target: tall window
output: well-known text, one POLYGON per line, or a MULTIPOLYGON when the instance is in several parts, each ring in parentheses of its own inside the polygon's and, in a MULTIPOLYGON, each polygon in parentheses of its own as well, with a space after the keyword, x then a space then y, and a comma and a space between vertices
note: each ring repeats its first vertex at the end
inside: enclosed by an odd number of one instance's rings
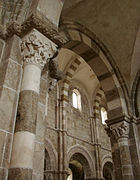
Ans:
POLYGON ((78 90, 77 89, 73 89, 72 96, 72 104, 74 108, 81 110, 81 96, 78 90))
POLYGON ((101 107, 101 113, 102 123, 105 124, 105 122, 108 118, 107 117, 107 112, 105 108, 103 107, 101 107))

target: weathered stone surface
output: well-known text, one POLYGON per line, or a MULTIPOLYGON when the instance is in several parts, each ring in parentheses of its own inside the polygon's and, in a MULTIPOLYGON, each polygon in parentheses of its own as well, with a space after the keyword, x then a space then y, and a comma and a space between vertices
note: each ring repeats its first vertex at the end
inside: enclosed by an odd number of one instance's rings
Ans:
POLYGON ((17 132, 14 134, 13 145, 11 157, 10 168, 19 168, 17 167, 21 168, 32 169, 33 163, 34 144, 35 138, 35 134, 25 131, 19 131, 21 132, 17 132))
POLYGON ((5 59, 7 60, 3 60, 1 64, 0 73, 0 84, 2 87, 3 83, 4 85, 15 90, 18 90, 20 85, 21 75, 22 70, 20 65, 19 65, 10 59, 5 59))
POLYGON ((37 117, 36 132, 36 140, 40 142, 44 142, 44 138, 45 128, 46 123, 45 125, 45 106, 39 103, 38 106, 37 117))
POLYGON ((47 87, 48 83, 47 85, 47 81, 41 78, 40 85, 40 91, 39 98, 39 102, 45 105, 46 101, 47 87))
POLYGON ((0 61, 1 63, 2 54, 3 56, 3 51, 5 43, 4 41, 0 39, 0 61))
POLYGON ((45 156, 44 149, 45 151, 44 146, 45 145, 36 142, 35 145, 34 158, 33 162, 33 166, 34 172, 39 174, 43 174, 44 170, 44 154, 45 156))
POLYGON ((108 119, 111 119, 116 118, 123 114, 122 112, 122 108, 119 107, 119 108, 114 109, 109 111, 108 114, 108 119))
POLYGON ((35 133, 36 129, 37 110, 38 100, 38 94, 36 92, 32 91, 31 91, 25 90, 27 91, 22 91, 20 94, 18 109, 16 123, 15 131, 17 132, 20 131, 27 131, 33 133, 35 133))
POLYGON ((16 103, 17 105, 17 93, 9 89, 2 87, 4 88, 0 88, 1 95, 0 100, 0 117, 1 121, 0 126, 1 129, 6 130, 10 132, 13 132, 14 124, 15 120, 15 116, 17 108, 16 103))
POLYGON ((32 180, 44 180, 44 175, 35 173, 33 173, 32 178, 32 180))
POLYGON ((41 14, 45 15, 46 18, 56 26, 58 26, 58 24, 61 12, 63 6, 63 2, 61 1, 52 0, 51 2, 48 0, 42 0, 44 1, 39 1, 37 8, 37 9, 40 13, 41 10, 41 14), (48 12, 46 15, 46 11, 48 12))
POLYGON ((13 169, 9 169, 8 180, 32 180, 32 170, 30 169, 16 168, 11 168, 13 169))
POLYGON ((7 180, 7 178, 8 170, 4 169, 5 168, 0 168, 0 180, 7 180))
POLYGON ((21 52, 23 56, 23 60, 25 64, 29 64, 29 63, 37 65, 43 68, 45 64, 49 61, 49 59, 53 58, 55 54, 57 51, 57 45, 55 44, 42 34, 38 31, 35 29, 34 28, 31 32, 24 37, 21 46, 21 52))
POLYGON ((10 163, 10 156, 11 158, 10 154, 11 156, 12 145, 12 141, 13 135, 9 133, 6 134, 5 143, 3 157, 3 161, 2 166, 6 168, 8 168, 10 163))
POLYGON ((0 164, 2 164, 3 160, 3 154, 5 143, 6 137, 6 133, 1 131, 0 132, 0 141, 1 139, 0 144, 0 164))
POLYGON ((113 89, 106 92, 106 98, 108 102, 113 100, 119 98, 118 89, 116 88, 113 89))
MULTIPOLYGON (((112 162, 111 156, 109 139, 104 130, 100 116, 100 107, 107 104, 108 110, 108 117, 113 120, 107 125, 113 125, 112 147, 113 157, 115 168, 116 180, 140 180, 139 147, 139 138, 136 134, 137 126, 129 130, 125 125, 117 126, 118 117, 125 113, 133 116, 133 110, 131 106, 133 100, 137 113, 134 114, 139 116, 140 108, 140 103, 139 83, 137 86, 134 99, 131 99, 131 88, 137 72, 139 68, 140 56, 139 50, 140 34, 139 36, 140 7, 139 0, 130 1, 126 0, 122 1, 104 0, 100 1, 94 0, 82 1, 84 0, 76 0, 66 1, 62 12, 61 19, 65 18, 62 33, 66 38, 60 37, 61 33, 57 32, 57 28, 64 0, 42 0, 38 1, 30 0, 0 0, 0 24, 7 25, 0 28, 0 35, 6 42, 0 40, 0 59, 2 59, 0 69, 0 167, 8 168, 9 166, 11 151, 13 132, 23 134, 17 138, 14 154, 18 163, 23 165, 31 165, 27 168, 32 168, 32 158, 34 151, 34 164, 33 175, 31 169, 9 169, 9 180, 43 180, 44 160, 44 147, 56 151, 56 155, 58 162, 52 158, 52 162, 56 165, 55 178, 49 177, 53 180, 62 179, 66 179, 66 169, 70 165, 66 155, 73 150, 75 164, 81 163, 81 166, 86 169, 92 160, 96 167, 92 166, 87 171, 93 170, 92 175, 85 175, 87 180, 101 180, 103 166, 107 161, 112 162), (66 56, 62 53, 60 59, 63 71, 67 70, 70 66, 70 71, 66 73, 67 78, 50 92, 46 100, 48 76, 55 78, 59 74, 53 60, 49 63, 50 73, 40 82, 40 77, 37 72, 33 70, 36 66, 41 71, 37 66, 41 63, 43 65, 51 58, 50 54, 46 52, 47 46, 42 43, 47 37, 61 48, 61 44, 69 41, 67 48, 77 53, 70 56, 66 56), (95 94, 94 89, 90 88, 86 80, 96 78, 85 73, 79 73, 83 67, 78 63, 83 59, 79 57, 83 57, 86 62, 90 65, 91 71, 94 70, 99 82, 92 81, 96 87, 101 85, 105 93, 105 103, 100 103, 97 98, 98 105, 93 111, 95 94), (18 95, 21 77, 21 71, 22 60, 26 63, 34 63, 34 67, 28 69, 28 74, 25 78, 33 88, 37 84, 37 93, 31 92, 28 88, 20 94, 19 104, 17 116, 16 129, 14 129, 18 95), (72 94, 68 92, 71 81, 75 80, 75 89, 81 83, 81 92, 82 112, 72 106, 72 94), (23 38, 24 51, 22 59, 20 49, 20 38, 15 35, 15 33, 23 38), (37 36, 28 36, 29 31, 34 28, 38 30, 37 36), (36 131, 35 148, 35 153, 34 146, 30 152, 30 145, 34 143, 34 139, 29 137, 30 131, 34 138, 36 131), (76 157, 78 153, 84 156, 84 161, 76 157), (133 53, 138 39, 137 54, 133 53), (36 78, 31 78, 31 70, 36 78), (11 24, 7 22, 17 21, 11 24), (75 65, 69 63, 70 61, 75 63, 75 65), (79 59, 77 64, 75 58, 79 59), (94 114, 93 121, 90 120, 94 114), (40 85, 40 94, 38 98, 39 90, 40 85), (92 158, 88 162, 88 157, 92 158), (77 145, 80 149, 76 150, 77 145), (43 143, 45 138, 46 144, 43 143), (24 24, 20 25, 25 20, 24 24), (85 162, 87 166, 84 166, 85 162)), ((0 168, 0 180, 7 180, 7 170, 0 168)), ((135 121, 130 119, 131 124, 135 121)), ((62 22, 60 19, 60 28, 62 22)), ((140 129, 139 123, 137 128, 140 129)), ((36 90, 35 88, 30 90, 36 90)))
POLYGON ((4 51, 4 59, 6 59, 11 58, 11 59, 19 64, 22 64, 21 49, 20 44, 21 46, 21 39, 17 36, 15 35, 7 41, 4 51))
POLYGON ((140 179, 140 164, 139 153, 140 155, 139 148, 139 144, 138 131, 137 127, 135 123, 131 123, 133 124, 130 124, 130 139, 129 143, 130 141, 129 147, 131 156, 131 160, 133 165, 133 171, 134 177, 136 180, 140 179))

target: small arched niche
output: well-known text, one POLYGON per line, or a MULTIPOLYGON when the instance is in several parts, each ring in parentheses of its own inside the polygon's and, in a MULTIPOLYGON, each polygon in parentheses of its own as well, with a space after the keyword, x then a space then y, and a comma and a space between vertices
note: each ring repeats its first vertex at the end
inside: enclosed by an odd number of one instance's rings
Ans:
POLYGON ((45 143, 44 156, 44 179, 42 180, 52 180, 56 179, 57 174, 55 173, 57 169, 57 162, 58 164, 57 154, 54 148, 52 143, 47 139, 45 139, 45 143))
POLYGON ((51 166, 51 162, 49 154, 47 150, 45 148, 45 152, 44 165, 44 180, 52 179, 52 175, 51 171, 52 167, 51 166))
POLYGON ((107 162, 104 164, 103 171, 103 176, 105 180, 115 180, 114 177, 113 168, 113 164, 111 162, 107 162))

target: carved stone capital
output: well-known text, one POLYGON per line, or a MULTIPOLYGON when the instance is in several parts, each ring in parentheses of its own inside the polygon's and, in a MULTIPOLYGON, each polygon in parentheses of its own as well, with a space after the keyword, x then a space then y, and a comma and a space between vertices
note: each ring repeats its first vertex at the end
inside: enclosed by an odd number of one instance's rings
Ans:
POLYGON ((24 63, 27 64, 34 64, 39 66, 43 68, 45 64, 46 64, 48 60, 52 58, 57 51, 56 45, 47 38, 40 33, 36 30, 34 29, 26 36, 23 39, 21 46, 21 50, 23 58, 24 63))
POLYGON ((116 139, 123 138, 128 138, 129 136, 129 123, 128 123, 124 121, 125 122, 121 122, 117 124, 115 124, 111 126, 110 127, 111 132, 112 132, 116 139))

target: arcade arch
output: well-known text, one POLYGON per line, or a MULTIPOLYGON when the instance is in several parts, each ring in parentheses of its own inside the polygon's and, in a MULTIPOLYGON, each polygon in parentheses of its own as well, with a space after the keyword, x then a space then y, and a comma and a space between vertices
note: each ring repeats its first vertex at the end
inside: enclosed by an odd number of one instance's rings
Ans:
POLYGON ((68 166, 71 170, 73 175, 73 180, 76 180, 76 177, 80 176, 80 179, 79 180, 89 179, 95 177, 95 162, 93 162, 93 158, 90 154, 85 148, 80 145, 76 145, 72 147, 71 147, 68 152, 68 160, 67 162, 69 163, 68 166))
MULTIPOLYGON (((61 28, 62 30, 65 34, 69 40, 69 42, 64 45, 63 48, 65 48, 69 49, 74 52, 85 60, 85 62, 89 65, 96 75, 99 81, 106 96, 107 103, 108 109, 108 115, 109 119, 116 118, 117 118, 118 115, 121 116, 125 114, 127 115, 128 113, 127 100, 126 102, 127 97, 125 96, 124 89, 124 83, 119 84, 121 83, 119 81, 123 82, 123 80, 119 73, 118 69, 110 54, 99 40, 95 37, 92 38, 86 35, 86 32, 82 32, 83 27, 78 24, 74 24, 75 23, 67 21, 61 28), (74 28, 73 29, 73 24, 76 27, 74 28)), ((64 82, 64 87, 70 85, 67 83, 67 79, 71 79, 72 74, 71 76, 68 69, 64 82)), ((90 34, 92 33, 87 33, 90 34)))

